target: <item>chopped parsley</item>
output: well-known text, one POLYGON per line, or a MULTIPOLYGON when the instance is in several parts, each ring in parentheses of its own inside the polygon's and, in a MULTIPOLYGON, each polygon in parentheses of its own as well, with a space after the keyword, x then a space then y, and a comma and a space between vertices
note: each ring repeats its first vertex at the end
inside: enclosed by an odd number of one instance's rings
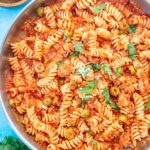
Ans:
POLYGON ((134 45, 130 42, 128 44, 129 58, 133 60, 134 59, 136 58, 136 54, 135 53, 136 49, 134 45))
POLYGON ((121 76, 123 72, 122 68, 118 68, 115 72, 117 76, 121 76))
POLYGON ((103 64, 91 64, 92 67, 94 71, 99 71, 102 65, 103 64))
POLYGON ((74 49, 75 47, 75 51, 80 53, 83 54, 85 53, 84 49, 83 44, 82 42, 75 42, 74 49))
POLYGON ((79 88, 79 90, 80 92, 85 94, 85 98, 82 99, 81 104, 82 108, 84 108, 84 106, 85 102, 89 101, 93 96, 92 97, 92 93, 94 89, 98 83, 98 81, 96 80, 94 81, 88 81, 88 85, 82 88, 79 88))
POLYGON ((94 14, 98 14, 99 13, 106 8, 107 5, 103 3, 104 4, 100 4, 97 8, 96 5, 93 9, 94 14))
POLYGON ((86 67, 82 67, 78 69, 78 73, 82 75, 81 76, 83 77, 84 80, 88 74, 91 70, 90 66, 84 66, 86 67))
POLYGON ((133 25, 130 25, 128 29, 131 34, 135 33, 136 29, 137 28, 133 25))
POLYGON ((64 62, 57 62, 58 69, 63 63, 64 65, 64 62))
POLYGON ((78 57, 79 56, 79 52, 75 51, 71 56, 72 57, 78 57))
POLYGON ((73 34, 73 33, 67 30, 65 30, 64 35, 64 39, 65 41, 69 38, 67 37, 71 37, 73 34))
POLYGON ((112 70, 111 72, 110 65, 109 64, 105 64, 102 66, 102 70, 106 73, 111 76, 112 74, 112 70))
POLYGON ((108 89, 104 89, 103 93, 102 91, 102 95, 103 95, 106 102, 106 104, 112 105, 111 106, 112 108, 116 110, 117 110, 121 109, 115 104, 111 101, 110 97, 110 93, 108 89))
POLYGON ((150 108, 150 98, 149 96, 148 100, 145 110, 149 110, 150 108))

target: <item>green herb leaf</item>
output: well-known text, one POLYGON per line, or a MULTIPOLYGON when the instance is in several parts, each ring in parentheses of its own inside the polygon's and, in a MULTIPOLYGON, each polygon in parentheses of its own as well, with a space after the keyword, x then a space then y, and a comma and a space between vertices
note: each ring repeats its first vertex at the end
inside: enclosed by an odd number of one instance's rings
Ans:
POLYGON ((109 101, 109 104, 111 100, 110 99, 110 93, 108 89, 104 89, 102 93, 102 94, 104 97, 106 102, 108 103, 109 101))
POLYGON ((91 64, 92 67, 94 71, 99 71, 102 65, 103 64, 91 64))
POLYGON ((79 90, 81 93, 85 93, 87 95, 91 95, 93 90, 93 89, 87 86, 86 86, 82 88, 79 88, 79 90))
POLYGON ((130 25, 128 29, 131 34, 135 33, 136 29, 137 28, 133 25, 130 25))
POLYGON ((79 53, 84 54, 85 53, 84 49, 83 44, 82 42, 75 42, 75 51, 77 52, 81 52, 79 53))
POLYGON ((93 10, 94 13, 97 14, 99 13, 106 8, 107 5, 105 4, 101 4, 97 7, 94 7, 93 10))
POLYGON ((64 39, 65 42, 68 38, 65 34, 64 39))
POLYGON ((73 33, 67 30, 65 30, 64 35, 64 39, 65 41, 69 38, 67 37, 71 37, 73 34, 73 33))
POLYGON ((135 54, 136 49, 134 45, 130 42, 128 43, 128 47, 129 53, 130 55, 135 54))
POLYGON ((123 72, 122 68, 118 68, 115 72, 117 76, 121 76, 121 75, 123 72))
POLYGON ((149 110, 150 108, 150 98, 149 96, 148 100, 145 110, 149 110))
POLYGON ((112 108, 116 110, 120 110, 120 108, 115 104, 111 101, 110 97, 110 93, 108 89, 104 89, 103 93, 102 91, 102 95, 103 95, 106 102, 106 104, 112 105, 111 106, 112 108))
POLYGON ((58 69, 63 63, 64 65, 64 62, 57 62, 58 69))
POLYGON ((78 73, 82 75, 81 76, 85 79, 87 75, 90 71, 91 70, 90 66, 84 66, 86 67, 82 67, 78 69, 78 73))
POLYGON ((86 97, 82 99, 81 103, 81 107, 84 108, 85 102, 89 101, 92 97, 93 96, 86 96, 86 97))
POLYGON ((131 54, 133 55, 129 55, 129 57, 132 61, 133 60, 135 59, 137 55, 135 54, 131 54))
POLYGON ((5 139, 0 143, 0 150, 31 150, 19 140, 18 139, 11 136, 7 137, 3 138, 5 139))
POLYGON ((79 56, 79 52, 76 51, 70 56, 74 57, 78 57, 79 56))
POLYGON ((112 103, 111 106, 112 108, 116 110, 120 110, 120 109, 116 104, 112 103))
POLYGON ((110 65, 109 64, 105 64, 102 66, 102 70, 109 75, 112 75, 112 70, 111 72, 110 65))
POLYGON ((129 58, 131 59, 135 59, 136 58, 136 54, 135 53, 136 49, 134 45, 130 42, 128 44, 129 58))
POLYGON ((88 81, 88 85, 90 88, 94 89, 98 83, 98 80, 94 80, 96 81, 88 81))
POLYGON ((69 36, 67 37, 71 37, 73 34, 73 33, 67 30, 65 30, 64 35, 69 36))
POLYGON ((94 139, 92 139, 93 145, 96 146, 97 146, 97 141, 94 139))

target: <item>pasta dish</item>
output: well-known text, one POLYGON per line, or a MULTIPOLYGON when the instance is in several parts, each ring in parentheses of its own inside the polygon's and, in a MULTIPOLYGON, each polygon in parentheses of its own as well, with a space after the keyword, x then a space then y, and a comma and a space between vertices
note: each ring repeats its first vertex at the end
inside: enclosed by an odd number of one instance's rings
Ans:
POLYGON ((25 131, 33 137, 35 141, 45 149, 50 150, 122 150, 125 148, 137 149, 139 143, 144 144, 150 139, 150 82, 149 78, 150 74, 150 19, 138 5, 134 1, 122 0, 115 1, 103 0, 56 0, 58 1, 48 3, 36 9, 37 16, 33 18, 28 18, 20 28, 23 35, 19 40, 10 44, 11 55, 8 59, 10 70, 6 72, 6 90, 9 103, 12 108, 19 116, 19 121, 23 124, 25 131))

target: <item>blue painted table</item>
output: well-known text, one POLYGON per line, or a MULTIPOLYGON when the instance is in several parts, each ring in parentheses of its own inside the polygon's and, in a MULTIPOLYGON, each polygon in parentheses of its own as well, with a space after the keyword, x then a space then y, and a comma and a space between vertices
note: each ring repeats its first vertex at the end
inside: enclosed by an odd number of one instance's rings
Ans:
MULTIPOLYGON (((0 49, 1 51, 3 41, 14 20, 20 11, 30 2, 32 1, 30 0, 28 2, 22 5, 17 7, 9 8, 0 7, 0 49)), ((13 136, 17 136, 16 135, 12 129, 11 128, 1 107, 0 105, 0 141, 2 141, 5 136, 9 136, 9 135, 13 136)))

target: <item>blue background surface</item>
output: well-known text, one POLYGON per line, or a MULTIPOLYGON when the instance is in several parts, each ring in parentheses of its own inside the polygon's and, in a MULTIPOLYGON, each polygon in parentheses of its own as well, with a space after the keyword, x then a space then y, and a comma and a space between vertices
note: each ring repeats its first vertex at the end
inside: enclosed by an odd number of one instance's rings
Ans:
MULTIPOLYGON (((11 8, 8 8, 0 7, 0 51, 2 48, 2 44, 5 37, 7 33, 14 21, 16 17, 19 13, 28 3, 32 1, 33 0, 29 0, 28 2, 20 6, 15 7, 11 8)), ((1 105, 0 107, 0 141, 2 141, 5 136, 15 136, 16 138, 16 135, 12 129, 11 128, 8 121, 7 120, 5 115, 3 111, 1 105)))

